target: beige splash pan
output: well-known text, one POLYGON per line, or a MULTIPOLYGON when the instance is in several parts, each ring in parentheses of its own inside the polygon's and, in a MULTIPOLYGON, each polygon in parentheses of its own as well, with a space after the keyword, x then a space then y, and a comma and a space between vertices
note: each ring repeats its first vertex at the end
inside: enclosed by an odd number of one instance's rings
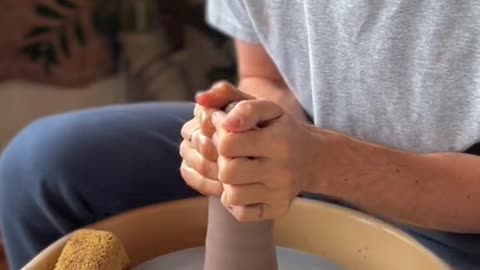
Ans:
MULTIPOLYGON (((356 270, 403 270, 407 269, 436 270, 452 270, 435 256, 407 235, 383 222, 349 209, 325 203, 303 199, 299 199, 294 203, 290 213, 278 221, 276 227, 276 239, 279 246, 293 248, 321 256, 330 260, 347 269, 356 270)), ((164 254, 179 250, 203 245, 206 231, 207 213, 207 200, 203 198, 196 198, 157 205, 133 211, 114 217, 91 226, 92 228, 107 230, 117 234, 123 243, 132 261, 132 267, 164 254)), ((66 241, 66 237, 59 240, 43 251, 26 266, 23 270, 52 270, 57 259, 66 241)))

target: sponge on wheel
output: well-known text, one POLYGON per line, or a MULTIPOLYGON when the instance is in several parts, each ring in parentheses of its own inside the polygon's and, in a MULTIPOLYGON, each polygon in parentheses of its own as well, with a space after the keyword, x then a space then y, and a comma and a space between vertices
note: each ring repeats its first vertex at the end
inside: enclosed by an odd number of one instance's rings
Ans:
POLYGON ((119 239, 112 233, 104 231, 82 229, 73 233, 67 242, 55 266, 54 270, 124 270, 128 269, 129 259, 119 239))

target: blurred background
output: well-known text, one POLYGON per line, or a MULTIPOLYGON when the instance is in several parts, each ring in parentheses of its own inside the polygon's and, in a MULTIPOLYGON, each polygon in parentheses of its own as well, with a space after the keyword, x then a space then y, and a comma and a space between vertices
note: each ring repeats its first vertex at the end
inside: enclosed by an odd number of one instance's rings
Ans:
MULTIPOLYGON (((224 36, 208 27, 205 22, 204 0, 177 0, 173 1, 151 0, 0 0, 0 80, 0 153, 15 134, 35 119, 58 113, 101 106, 137 102, 162 101, 191 101, 197 91, 208 88, 214 81, 224 79, 235 81, 235 60, 231 42, 224 36)), ((7 270, 1 244, 0 235, 0 270, 7 270)))
POLYGON ((55 113, 114 104, 147 101, 167 101, 190 100, 198 90, 207 88, 212 82, 220 79, 235 80, 235 61, 231 42, 224 36, 208 27, 205 22, 204 0, 177 0, 173 1, 151 0, 0 0, 0 58, 0 151, 19 130, 35 119, 55 113))

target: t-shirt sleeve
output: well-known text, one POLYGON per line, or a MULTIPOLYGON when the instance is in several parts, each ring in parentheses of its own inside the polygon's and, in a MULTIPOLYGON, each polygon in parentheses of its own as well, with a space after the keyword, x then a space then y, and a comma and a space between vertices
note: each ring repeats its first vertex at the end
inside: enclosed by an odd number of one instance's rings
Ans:
POLYGON ((250 43, 259 43, 259 39, 246 9, 242 0, 207 0, 207 8, 206 12, 207 16, 207 23, 219 31, 235 39, 238 39, 250 43))

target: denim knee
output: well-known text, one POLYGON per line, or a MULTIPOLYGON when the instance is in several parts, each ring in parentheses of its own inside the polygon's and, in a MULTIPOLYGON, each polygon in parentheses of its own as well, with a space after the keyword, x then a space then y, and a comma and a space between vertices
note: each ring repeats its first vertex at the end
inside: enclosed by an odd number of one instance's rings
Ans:
MULTIPOLYGON (((67 229, 61 224, 55 224, 57 217, 51 216, 52 212, 48 208, 61 205, 65 196, 74 195, 75 184, 68 180, 76 178, 65 177, 75 172, 75 164, 82 146, 79 139, 79 133, 82 128, 81 121, 77 121, 74 114, 67 114, 45 118, 34 122, 26 127, 13 139, 0 156, 0 219, 1 227, 8 231, 8 225, 14 226, 24 222, 29 221, 33 218, 40 218, 39 222, 45 222, 45 218, 60 230, 67 229)), ((64 210, 68 210, 65 206, 58 208, 64 210)))

